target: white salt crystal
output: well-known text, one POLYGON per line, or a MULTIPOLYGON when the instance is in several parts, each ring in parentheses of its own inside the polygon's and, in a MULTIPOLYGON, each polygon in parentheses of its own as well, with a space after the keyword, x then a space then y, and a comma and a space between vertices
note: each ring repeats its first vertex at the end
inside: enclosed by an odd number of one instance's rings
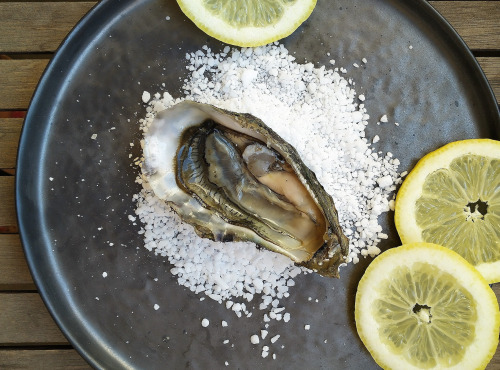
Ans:
POLYGON ((261 330, 261 337, 263 340, 267 337, 268 333, 268 331, 266 330, 261 330))
POLYGON ((103 278, 106 278, 108 276, 107 272, 103 272, 102 275, 103 278))
POLYGON ((386 175, 388 176, 384 176, 376 180, 378 184, 381 188, 386 188, 392 185, 393 185, 393 180, 390 176, 386 175))
POLYGON ((259 341, 259 336, 254 334, 254 336, 253 334, 250 338, 250 342, 255 345, 259 343, 260 339, 259 341))
POLYGON ((202 327, 208 327, 209 325, 209 320, 205 318, 203 319, 202 319, 201 323, 202 327))
POLYGON ((227 327, 228 325, 229 324, 225 321, 223 319, 221 323, 222 327, 227 327))
POLYGON ((271 343, 275 344, 274 343, 280 338, 280 335, 278 334, 271 338, 271 343))
POLYGON ((154 304, 153 308, 155 309, 153 310, 157 310, 161 307, 157 304, 154 304))
POLYGON ((305 330, 310 330, 310 325, 308 324, 307 323, 304 327, 305 330))
POLYGON ((151 94, 149 92, 145 91, 143 91, 142 98, 143 103, 147 103, 149 102, 151 98, 151 94))

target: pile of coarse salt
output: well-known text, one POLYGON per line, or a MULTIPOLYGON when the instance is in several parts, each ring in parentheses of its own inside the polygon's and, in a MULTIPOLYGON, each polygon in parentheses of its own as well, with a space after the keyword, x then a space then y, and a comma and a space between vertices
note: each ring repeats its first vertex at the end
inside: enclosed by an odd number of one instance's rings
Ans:
MULTIPOLYGON (((397 182, 401 181, 397 172, 399 161, 388 152, 384 157, 373 151, 364 131, 369 116, 364 105, 357 97, 351 80, 343 78, 337 69, 315 68, 312 63, 298 64, 284 47, 276 43, 268 46, 235 50, 226 47, 222 53, 214 53, 208 48, 186 55, 189 74, 183 87, 185 97, 174 100, 168 91, 152 95, 144 91, 143 101, 148 104, 146 117, 140 120, 141 128, 146 133, 156 113, 185 99, 210 104, 233 111, 250 113, 258 117, 296 148, 306 165, 316 173, 318 179, 335 202, 343 230, 350 239, 349 262, 357 263, 359 254, 373 256, 381 252, 377 245, 381 239, 387 238, 378 222, 378 216, 391 208, 390 198, 397 182)), ((167 257, 180 284, 224 304, 239 316, 252 314, 250 303, 257 295, 261 298, 259 308, 266 311, 264 321, 272 319, 288 321, 290 316, 279 300, 288 296, 288 288, 294 285, 293 278, 306 270, 295 266, 287 257, 255 248, 254 244, 243 242, 219 243, 197 237, 191 226, 183 223, 164 202, 154 196, 144 176, 137 180, 143 185, 143 190, 133 198, 137 201, 136 213, 142 222, 145 247, 156 254, 167 257)))

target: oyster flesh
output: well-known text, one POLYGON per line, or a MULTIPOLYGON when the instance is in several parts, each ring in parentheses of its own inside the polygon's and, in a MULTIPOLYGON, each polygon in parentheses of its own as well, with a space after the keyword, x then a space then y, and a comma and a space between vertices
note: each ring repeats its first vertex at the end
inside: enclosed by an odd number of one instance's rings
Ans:
POLYGON ((338 266, 345 262, 348 251, 348 240, 342 232, 333 200, 326 192, 313 173, 301 160, 296 150, 259 119, 249 114, 234 113, 209 105, 188 101, 184 101, 158 113, 145 136, 143 170, 156 196, 168 203, 183 221, 193 225, 198 235, 218 241, 240 240, 253 242, 272 251, 286 255, 295 262, 326 276, 339 277, 338 266))

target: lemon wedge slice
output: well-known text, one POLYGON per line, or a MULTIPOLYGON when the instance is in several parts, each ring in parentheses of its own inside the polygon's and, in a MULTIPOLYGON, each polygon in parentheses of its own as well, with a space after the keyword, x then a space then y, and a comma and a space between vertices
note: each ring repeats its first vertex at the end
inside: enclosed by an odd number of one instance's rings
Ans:
POLYGON ((474 139, 450 143, 422 158, 404 181, 396 197, 395 216, 396 228, 403 243, 425 241, 445 246, 457 252, 480 271, 489 283, 500 282, 500 141, 485 139, 474 139))
POLYGON ((500 314, 496 296, 479 272, 456 253, 444 247, 429 243, 413 243, 388 250, 380 255, 369 265, 358 286, 355 305, 355 317, 358 334, 377 363, 385 369, 473 369, 484 368, 494 355, 499 339, 500 314))
POLYGON ((237 46, 248 47, 261 46, 276 41, 293 33, 311 14, 316 4, 316 0, 177 0, 182 11, 202 30, 209 35, 223 42, 237 46))

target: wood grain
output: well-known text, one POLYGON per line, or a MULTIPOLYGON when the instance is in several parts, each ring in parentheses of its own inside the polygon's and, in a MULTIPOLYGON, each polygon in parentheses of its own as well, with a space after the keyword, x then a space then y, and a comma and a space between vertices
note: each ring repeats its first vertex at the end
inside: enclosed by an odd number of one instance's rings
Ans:
MULTIPOLYGON (((96 2, 72 2, 68 1, 52 2, 46 1, 44 2, 0 2, 0 13, 2 17, 0 24, 0 35, 4 35, 0 40, 0 53, 13 52, 54 52, 78 20, 86 14, 96 2)), ((430 1, 431 5, 443 15, 459 33, 471 49, 482 50, 498 48, 500 35, 500 8, 497 1, 430 1)))
POLYGON ((0 210, 0 233, 13 233, 18 232, 18 228, 17 224, 15 206, 15 180, 13 176, 0 176, 0 199, 1 203, 0 210))
POLYGON ((0 349, 0 369, 28 369, 51 370, 69 370, 92 369, 79 354, 74 349, 30 350, 24 350, 0 349))
POLYGON ((36 289, 35 285, 30 274, 22 247, 19 236, 18 234, 0 234, 0 291, 5 290, 32 290, 36 289))
POLYGON ((22 126, 23 119, 0 119, 0 169, 7 169, 14 168, 16 164, 16 160, 18 144, 22 126))
POLYGON ((36 59, 34 60, 0 60, 0 79, 1 83, 0 96, 0 109, 20 110, 27 109, 35 88, 49 60, 42 60, 36 59))
POLYGON ((59 329, 48 312, 38 293, 0 293, 0 329, 0 344, 4 346, 8 345, 12 346, 45 345, 59 345, 68 344, 68 342, 59 329))
POLYGON ((97 2, 64 2, 0 2, 0 13, 2 21, 0 23, 0 53, 13 52, 52 52, 56 50, 64 38, 75 25, 97 2))
POLYGON ((475 50, 498 49, 500 42, 500 5, 498 1, 430 1, 429 3, 449 22, 471 49, 475 50))
MULTIPOLYGON (((479 57, 477 59, 491 86, 494 92, 498 102, 500 103, 500 58, 491 58, 479 57)), ((499 3, 499 9, 500 7, 500 1, 499 3)), ((500 23, 500 17, 499 20, 500 23)))

